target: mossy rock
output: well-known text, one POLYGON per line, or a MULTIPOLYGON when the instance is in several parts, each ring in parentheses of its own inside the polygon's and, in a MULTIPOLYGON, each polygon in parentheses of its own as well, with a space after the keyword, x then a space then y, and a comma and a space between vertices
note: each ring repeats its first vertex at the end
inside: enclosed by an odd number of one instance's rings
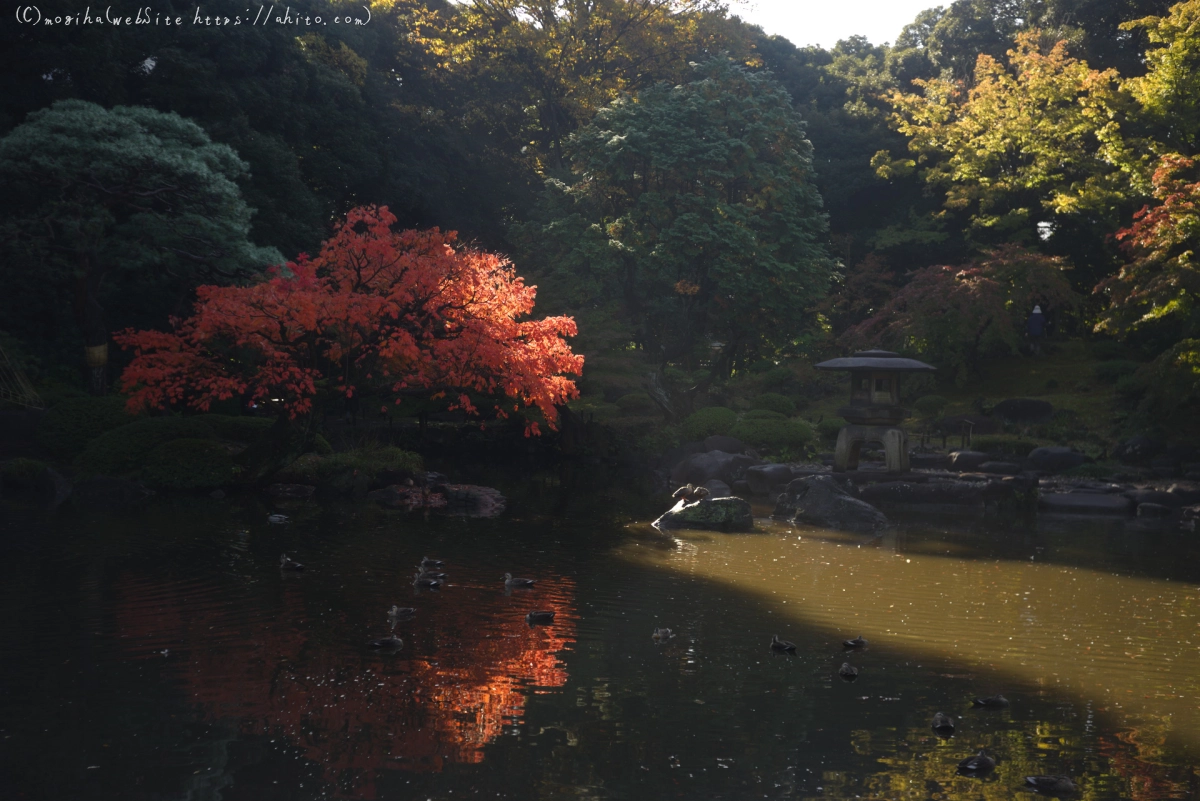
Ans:
POLYGON ((812 428, 804 421, 793 419, 742 419, 727 433, 747 444, 758 448, 778 450, 803 448, 813 441, 814 435, 812 428))
POLYGON ((39 443, 58 459, 71 459, 83 452, 91 441, 104 433, 131 423, 135 418, 126 411, 124 398, 116 396, 95 397, 88 396, 63 400, 49 409, 39 420, 37 436, 39 443))
POLYGON ((307 454, 295 460, 276 475, 275 480, 290 483, 310 484, 333 494, 363 495, 369 490, 421 476, 425 470, 421 455, 390 446, 378 448, 359 449, 323 456, 307 454))
POLYGON ((708 436, 728 434, 737 422, 737 414, 731 409, 724 407, 710 407, 700 410, 688 416, 682 423, 682 434, 685 441, 702 440, 708 436))
POLYGON ((18 457, 0 463, 0 483, 6 489, 16 489, 29 491, 39 489, 43 486, 48 465, 41 461, 33 459, 18 457))
POLYGON ((140 473, 146 484, 157 489, 212 489, 232 483, 239 472, 227 448, 212 439, 192 439, 184 438, 162 443, 150 451, 140 473))
POLYGON ((742 414, 742 420, 783 420, 788 419, 786 415, 779 412, 766 409, 753 409, 742 414))
POLYGON ((789 398, 781 394, 775 393, 764 393, 756 398, 753 402, 752 409, 773 411, 784 416, 793 416, 796 412, 796 408, 794 402, 789 398))
POLYGON ((656 412, 658 408, 654 401, 645 392, 634 392, 622 396, 614 402, 626 416, 648 416, 656 412))
POLYGON ((122 476, 137 473, 145 465, 150 453, 159 446, 173 440, 214 440, 216 436, 211 423, 200 417, 150 417, 128 424, 103 434, 92 441, 76 461, 76 466, 82 475, 122 476))

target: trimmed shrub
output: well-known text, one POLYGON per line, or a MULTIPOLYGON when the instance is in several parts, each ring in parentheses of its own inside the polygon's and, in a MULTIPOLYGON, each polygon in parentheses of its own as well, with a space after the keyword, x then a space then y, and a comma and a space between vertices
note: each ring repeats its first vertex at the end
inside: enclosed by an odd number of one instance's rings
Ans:
POLYGON ((807 446, 813 439, 813 432, 811 427, 803 421, 794 419, 742 419, 727 433, 749 445, 777 451, 783 449, 795 450, 807 446))
POLYGON ((615 404, 619 407, 622 413, 628 416, 644 416, 651 415, 658 411, 658 407, 652 399, 645 392, 635 392, 624 395, 616 400, 615 404))
POLYGON ((150 453, 160 445, 177 439, 202 440, 213 440, 216 435, 210 423, 199 417, 156 417, 142 419, 103 434, 92 441, 76 461, 77 468, 83 475, 99 475, 120 476, 135 473, 143 467, 150 453))
POLYGON ((782 420, 787 419, 787 416, 778 412, 765 409, 753 409, 744 413, 741 419, 746 420, 760 420, 767 419, 782 420))
POLYGON ((227 449, 219 443, 209 439, 182 438, 163 443, 152 449, 147 456, 141 471, 142 478, 149 486, 160 489, 212 489, 231 483, 236 476, 237 470, 227 449))
POLYGON ((400 482, 407 478, 416 478, 425 472, 422 457, 418 454, 391 446, 377 448, 356 449, 327 456, 308 454, 294 461, 277 475, 277 479, 326 487, 341 493, 364 492, 373 486, 400 482))
POLYGON ((328 456, 334 453, 333 449, 329 442, 321 434, 314 434, 312 438, 312 452, 322 456, 328 456))
POLYGON ((792 400, 778 393, 764 393, 753 401, 752 408, 757 409, 773 411, 786 416, 793 416, 796 412, 796 407, 792 400))
POLYGON ((686 441, 701 440, 709 436, 727 434, 737 422, 737 414, 730 408, 713 406, 702 409, 688 416, 682 423, 682 435, 686 441))
POLYGON ((252 443, 269 431, 275 422, 273 418, 211 414, 204 414, 195 418, 208 424, 217 438, 246 443, 252 443))
POLYGON ((96 397, 88 396, 64 400, 52 407, 42 416, 38 426, 37 436, 40 443, 57 458, 66 459, 73 458, 83 452, 91 441, 102 434, 132 422, 135 418, 126 411, 124 398, 116 396, 96 397))
POLYGON ((1132 375, 1143 366, 1140 362, 1125 360, 1112 360, 1098 363, 1093 367, 1093 374, 1096 380, 1106 383, 1115 383, 1121 378, 1132 375))
POLYGON ((1033 450, 1046 444, 1040 441, 1015 436, 995 435, 980 435, 972 437, 970 448, 974 450, 989 453, 1000 453, 1014 456, 1025 457, 1033 450))
POLYGON ((783 388, 794 380, 796 376, 788 367, 778 366, 764 373, 761 378, 761 384, 765 387, 777 389, 783 388))
POLYGON ((842 428, 849 424, 847 421, 839 417, 822 419, 817 425, 817 430, 820 436, 823 441, 835 441, 839 435, 842 428))
POLYGON ((914 408, 920 413, 922 418, 929 419, 934 419, 940 417, 947 406, 949 402, 945 397, 938 395, 924 395, 913 403, 914 408))

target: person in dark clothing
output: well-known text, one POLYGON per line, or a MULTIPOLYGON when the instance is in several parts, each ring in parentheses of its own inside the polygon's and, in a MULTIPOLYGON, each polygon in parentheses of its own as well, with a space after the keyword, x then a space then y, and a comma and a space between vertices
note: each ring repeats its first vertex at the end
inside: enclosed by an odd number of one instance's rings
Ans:
POLYGON ((1035 306, 1027 321, 1027 332, 1031 342, 1031 346, 1033 354, 1038 355, 1041 351, 1041 342, 1045 334, 1046 322, 1046 318, 1039 306, 1035 306))

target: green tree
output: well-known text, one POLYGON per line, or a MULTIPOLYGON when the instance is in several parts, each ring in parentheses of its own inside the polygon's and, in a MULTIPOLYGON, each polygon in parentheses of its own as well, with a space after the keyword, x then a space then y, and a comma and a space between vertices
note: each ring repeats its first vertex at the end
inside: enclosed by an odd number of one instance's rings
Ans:
POLYGON ((811 144, 785 90, 769 76, 718 58, 697 66, 697 80, 676 86, 660 85, 609 105, 567 142, 573 181, 548 181, 543 220, 519 229, 526 252, 570 289, 574 306, 587 308, 617 296, 638 342, 656 363, 681 362, 689 371, 711 362, 714 375, 728 374, 734 367, 789 346, 814 320, 808 309, 825 291, 837 265, 824 248, 826 221, 811 170, 811 144))
POLYGON ((6 318, 25 316, 20 307, 27 294, 53 298, 54 310, 73 307, 83 341, 93 393, 106 392, 109 331, 127 321, 108 321, 105 312, 105 297, 132 291, 162 295, 206 280, 237 281, 256 268, 283 261, 278 251, 251 244, 248 238, 250 214, 235 182, 247 167, 228 146, 213 144, 200 127, 178 116, 138 107, 104 108, 84 101, 67 100, 32 115, 0 141, 0 197, 4 197, 3 239, 8 243, 0 268, 0 284, 5 285, 6 318))

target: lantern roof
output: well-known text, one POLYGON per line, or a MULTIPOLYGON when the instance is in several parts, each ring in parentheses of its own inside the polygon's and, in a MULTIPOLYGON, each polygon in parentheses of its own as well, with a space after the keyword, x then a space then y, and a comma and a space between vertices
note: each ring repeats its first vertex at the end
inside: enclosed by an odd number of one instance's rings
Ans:
POLYGON ((881 350, 858 351, 852 357, 840 357, 815 364, 815 369, 836 371, 909 372, 935 372, 936 368, 918 360, 902 357, 897 353, 881 350))

